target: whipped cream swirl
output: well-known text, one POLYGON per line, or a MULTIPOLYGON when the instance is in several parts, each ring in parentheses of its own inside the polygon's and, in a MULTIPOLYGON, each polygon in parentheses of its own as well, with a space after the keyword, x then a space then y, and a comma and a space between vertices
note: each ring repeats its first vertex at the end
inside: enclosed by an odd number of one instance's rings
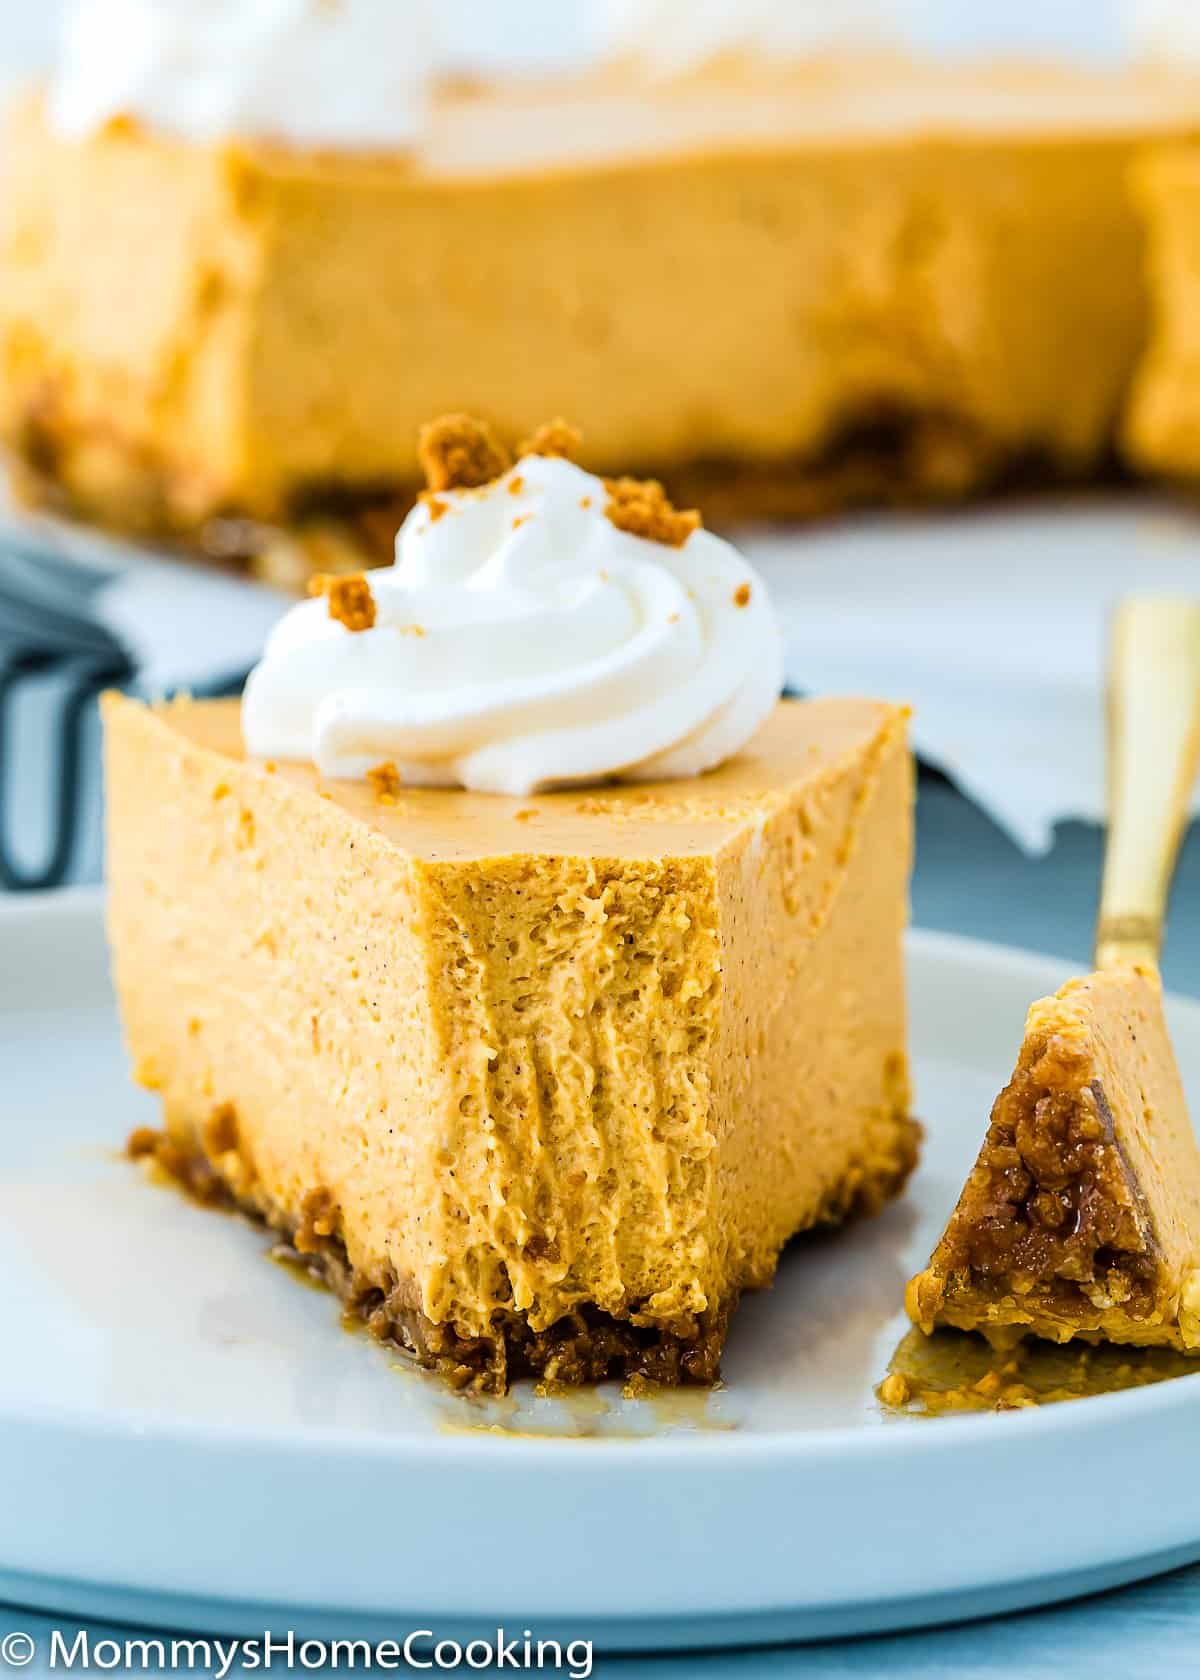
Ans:
POLYGON ((422 0, 74 0, 65 17, 59 66, 50 88, 49 113, 59 133, 80 139, 115 119, 132 118, 165 132, 205 144, 232 136, 276 140, 327 149, 409 148, 423 129, 434 49, 422 0))
POLYGON ((740 750, 771 710, 782 686, 782 641, 764 583, 735 547, 699 529, 678 549, 619 529, 605 516, 605 483, 563 459, 529 456, 483 490, 449 492, 417 505, 397 537, 397 564, 368 574, 376 611, 373 628, 349 631, 319 598, 295 606, 275 629, 246 688, 243 709, 244 742, 251 755, 311 760, 330 778, 360 778, 382 762, 393 761, 406 782, 516 795, 589 781, 688 777, 708 770, 740 750))

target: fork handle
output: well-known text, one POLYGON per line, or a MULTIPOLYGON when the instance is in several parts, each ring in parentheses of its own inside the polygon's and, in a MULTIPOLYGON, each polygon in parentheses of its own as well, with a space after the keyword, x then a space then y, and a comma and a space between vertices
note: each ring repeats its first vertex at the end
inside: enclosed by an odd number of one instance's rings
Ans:
POLYGON ((1099 969, 1132 964, 1156 966, 1161 948, 1169 891, 1200 758, 1200 602, 1135 597, 1120 604, 1112 623, 1108 689, 1108 825, 1095 945, 1095 965, 1099 969))

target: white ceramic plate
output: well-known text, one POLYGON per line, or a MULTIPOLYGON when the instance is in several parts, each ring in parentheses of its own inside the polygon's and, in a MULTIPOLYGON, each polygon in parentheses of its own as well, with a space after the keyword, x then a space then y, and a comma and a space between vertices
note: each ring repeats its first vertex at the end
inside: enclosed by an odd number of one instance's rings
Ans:
MULTIPOLYGON (((575 1402, 463 1400, 340 1326, 334 1302, 268 1262, 259 1232, 147 1185, 114 1148, 134 1125, 155 1119, 152 1099, 128 1085, 107 979, 99 895, 84 892, 0 906, 0 1598, 59 1611, 231 1632, 278 1627, 394 1637, 397 1627, 433 1627, 448 1636, 518 1626, 616 1648, 745 1642, 895 1628, 1045 1602, 1200 1557, 1200 1377, 1046 1409, 932 1421, 883 1417, 872 1394, 904 1325, 898 1310, 905 1278, 924 1261, 976 1149, 991 1098, 1011 1067, 1027 1002, 1066 977, 1058 964, 1000 949, 916 933, 911 942, 913 1034, 927 1154, 907 1201, 839 1238, 795 1245, 772 1291, 743 1304, 729 1343, 722 1391, 680 1403, 622 1402, 614 1389, 575 1402)), ((1200 1083, 1200 1004, 1174 1003, 1171 1022, 1187 1080, 1200 1083)))

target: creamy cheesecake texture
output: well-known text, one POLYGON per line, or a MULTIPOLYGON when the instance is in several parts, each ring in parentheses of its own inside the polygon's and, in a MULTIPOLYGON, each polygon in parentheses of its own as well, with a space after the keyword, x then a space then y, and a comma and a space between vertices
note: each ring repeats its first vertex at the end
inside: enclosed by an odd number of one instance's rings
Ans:
POLYGON ((981 1153, 927 1270, 909 1284, 909 1314, 927 1331, 938 1325, 1002 1334, 1027 1331, 1057 1342, 1080 1336, 1122 1343, 1200 1348, 1200 1157, 1166 1028, 1157 976, 1131 969, 1093 974, 1032 1005, 1014 1078, 997 1099, 981 1153))
POLYGON ((1136 175, 1137 198, 1145 221, 1148 239, 1152 330, 1148 353, 1138 379, 1126 431, 1127 450, 1138 465, 1164 476, 1188 480, 1200 476, 1200 146, 1163 149, 1145 160, 1136 175))
POLYGON ((741 1290, 769 1282, 781 1247, 794 1232, 875 1208, 902 1185, 916 1154, 909 1106, 901 952, 910 852, 912 778, 900 710, 868 701, 783 702, 746 751, 700 780, 510 798, 452 791, 321 781, 310 767, 247 761, 235 704, 177 702, 156 710, 110 695, 106 703, 111 938, 117 987, 136 1077, 161 1093, 168 1134, 182 1152, 203 1153, 237 1199, 307 1246, 335 1241, 358 1296, 377 1300, 383 1323, 435 1363, 455 1363, 487 1387, 529 1367, 566 1380, 640 1370, 638 1351, 673 1344, 674 1378, 711 1378, 725 1316, 741 1290), (612 1345, 570 1364, 561 1338, 604 1325, 612 1345))
POLYGON ((517 439, 550 413, 571 413, 585 426, 588 468, 659 473, 684 503, 700 498, 708 513, 805 514, 859 500, 959 497, 1030 463, 1055 475, 1088 474, 1106 457, 1145 329, 1143 238, 1126 190, 1128 167, 1146 141, 1195 129, 1192 90, 1151 77, 918 69, 869 60, 761 73, 728 69, 640 89, 612 72, 546 87, 440 94, 413 149, 370 157, 252 144, 191 145, 124 121, 84 140, 60 137, 34 98, 13 113, 0 218, 0 430, 87 513, 122 524, 194 530, 216 512, 287 521, 304 509, 416 488, 415 432, 427 415, 468 406, 517 439))

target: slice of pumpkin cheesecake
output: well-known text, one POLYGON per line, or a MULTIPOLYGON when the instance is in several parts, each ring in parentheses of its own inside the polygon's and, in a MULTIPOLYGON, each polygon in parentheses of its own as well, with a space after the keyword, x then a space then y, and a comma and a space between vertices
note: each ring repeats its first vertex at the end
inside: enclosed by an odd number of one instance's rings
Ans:
POLYGON ((275 629, 241 703, 106 699, 109 915, 116 987, 136 1077, 162 1096, 164 1132, 136 1134, 130 1149, 268 1222, 374 1329, 459 1385, 501 1391, 511 1380, 712 1382, 728 1318, 741 1292, 769 1283, 782 1247, 796 1232, 877 1209, 901 1188, 915 1161, 918 1129, 909 1117, 902 950, 911 846, 913 776, 903 707, 865 699, 781 700, 782 642, 762 577, 653 482, 596 479, 567 458, 577 435, 561 421, 541 428, 516 459, 477 419, 444 415, 421 434, 429 490, 401 529, 394 568, 327 579, 275 629))
POLYGON ((911 1281, 905 1301, 910 1317, 927 1332, 942 1325, 1003 1337, 1026 1332, 1059 1342, 1074 1338, 1200 1349, 1200 1157, 1165 1024, 1156 972, 1130 967, 1090 974, 1031 1006, 1015 1072, 996 1100, 984 1144, 927 1269, 911 1281))

